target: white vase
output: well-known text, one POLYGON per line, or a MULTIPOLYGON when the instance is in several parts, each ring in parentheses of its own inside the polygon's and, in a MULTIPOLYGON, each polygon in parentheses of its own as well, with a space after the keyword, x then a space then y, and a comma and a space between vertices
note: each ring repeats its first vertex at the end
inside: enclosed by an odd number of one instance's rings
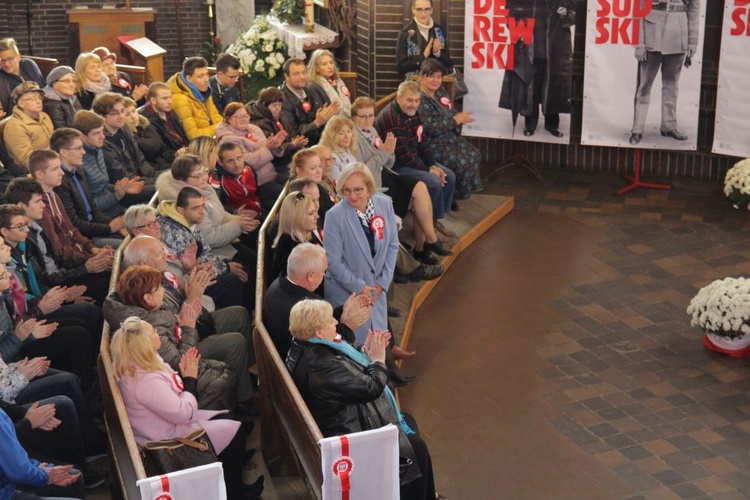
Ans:
POLYGON ((733 339, 716 335, 712 333, 706 333, 706 339, 712 346, 706 345, 710 348, 715 351, 738 357, 744 357, 750 355, 750 335, 746 335, 733 339))

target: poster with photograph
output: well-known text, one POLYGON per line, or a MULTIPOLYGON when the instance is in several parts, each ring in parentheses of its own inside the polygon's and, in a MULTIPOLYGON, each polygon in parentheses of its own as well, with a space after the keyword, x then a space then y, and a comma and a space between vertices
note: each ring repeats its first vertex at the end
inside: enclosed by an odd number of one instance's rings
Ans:
POLYGON ((570 131, 573 37, 577 2, 573 0, 556 0, 546 2, 547 8, 540 7, 541 3, 534 0, 466 0, 464 73, 469 92, 464 98, 464 110, 472 112, 476 121, 463 127, 463 134, 467 136, 523 140, 537 142, 569 144, 570 131))
POLYGON ((587 13, 582 136, 581 144, 592 145, 675 150, 697 150, 697 140, 706 0, 597 0, 588 2, 587 13))
POLYGON ((726 0, 722 33, 718 80, 715 127, 712 153, 743 157, 750 157, 750 130, 747 125, 747 120, 750 115, 750 102, 747 98, 747 83, 750 77, 750 8, 750 0, 726 0))

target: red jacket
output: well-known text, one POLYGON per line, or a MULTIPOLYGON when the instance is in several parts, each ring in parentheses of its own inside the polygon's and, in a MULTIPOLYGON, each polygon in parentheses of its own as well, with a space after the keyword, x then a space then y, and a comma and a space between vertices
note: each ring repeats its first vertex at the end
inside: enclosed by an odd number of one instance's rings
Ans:
POLYGON ((220 166, 218 166, 213 173, 212 185, 218 183, 220 199, 225 206, 235 211, 244 205, 244 208, 254 210, 260 213, 262 209, 260 198, 256 195, 257 185, 254 173, 250 167, 245 166, 242 172, 239 176, 235 176, 229 173, 220 166))

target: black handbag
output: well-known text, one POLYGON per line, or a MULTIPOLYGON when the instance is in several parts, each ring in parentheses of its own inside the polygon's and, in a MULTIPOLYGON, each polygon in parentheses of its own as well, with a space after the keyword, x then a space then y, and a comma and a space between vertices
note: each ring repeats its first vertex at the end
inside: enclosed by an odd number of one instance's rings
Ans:
POLYGON ((452 77, 454 81, 453 84, 453 92, 454 90, 453 100, 455 101, 464 97, 469 91, 467 86, 465 82, 464 76, 458 69, 454 67, 453 72, 454 73, 447 75, 452 77))
POLYGON ((159 441, 148 441, 144 443, 142 454, 144 468, 149 477, 156 476, 190 468, 213 463, 219 461, 214 448, 204 429, 198 429, 183 437, 159 441))

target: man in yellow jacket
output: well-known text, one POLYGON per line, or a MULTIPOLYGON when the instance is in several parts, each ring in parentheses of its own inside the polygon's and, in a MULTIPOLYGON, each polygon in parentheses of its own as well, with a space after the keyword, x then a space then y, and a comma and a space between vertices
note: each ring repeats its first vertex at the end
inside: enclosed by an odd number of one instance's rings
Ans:
POLYGON ((202 57, 189 57, 184 62, 182 71, 172 76, 167 82, 173 94, 173 110, 181 120, 186 136, 190 140, 200 135, 213 136, 216 125, 222 121, 222 117, 214 104, 209 86, 208 62, 202 57))

